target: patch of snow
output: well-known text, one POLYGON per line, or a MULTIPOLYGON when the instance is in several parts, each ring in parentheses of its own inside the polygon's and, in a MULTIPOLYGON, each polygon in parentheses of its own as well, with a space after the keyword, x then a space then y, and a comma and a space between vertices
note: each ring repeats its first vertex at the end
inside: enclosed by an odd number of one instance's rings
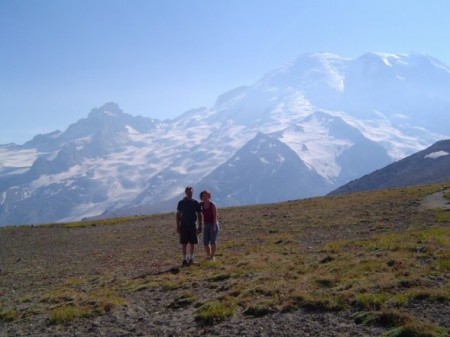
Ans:
POLYGON ((140 134, 139 131, 138 131, 132 127, 128 125, 126 125, 127 132, 131 135, 138 135, 140 134))
POLYGON ((449 155, 449 153, 445 151, 436 151, 438 152, 434 152, 426 155, 425 156, 424 158, 435 159, 445 156, 449 155))
POLYGON ((16 168, 31 167, 33 163, 38 157, 38 153, 36 149, 23 150, 19 150, 13 151, 5 149, 0 148, 0 167, 14 167, 16 168))
POLYGON ((263 164, 268 165, 269 163, 269 162, 266 158, 262 157, 259 158, 259 159, 263 164))
POLYGON ((281 164, 281 163, 285 162, 286 159, 281 155, 278 155, 277 158, 277 162, 281 164))
POLYGON ((52 175, 42 175, 37 179, 30 183, 30 190, 33 192, 42 187, 65 181, 77 175, 80 175, 81 171, 81 166, 77 165, 72 167, 67 171, 60 173, 52 175))

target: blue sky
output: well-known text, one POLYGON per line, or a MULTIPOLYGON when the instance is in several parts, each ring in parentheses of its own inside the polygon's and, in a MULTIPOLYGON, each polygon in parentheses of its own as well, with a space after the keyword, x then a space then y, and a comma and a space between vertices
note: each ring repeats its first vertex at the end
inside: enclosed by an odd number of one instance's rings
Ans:
POLYGON ((60 0, 0 0, 0 144, 12 142, 21 144, 37 134, 66 129, 68 125, 87 115, 91 109, 109 101, 117 102, 126 113, 162 119, 173 118, 191 108, 213 105, 218 95, 237 86, 253 83, 266 73, 305 52, 329 52, 348 57, 356 57, 368 51, 393 52, 424 52, 450 65, 450 19, 450 1, 444 0, 339 0, 60 0))

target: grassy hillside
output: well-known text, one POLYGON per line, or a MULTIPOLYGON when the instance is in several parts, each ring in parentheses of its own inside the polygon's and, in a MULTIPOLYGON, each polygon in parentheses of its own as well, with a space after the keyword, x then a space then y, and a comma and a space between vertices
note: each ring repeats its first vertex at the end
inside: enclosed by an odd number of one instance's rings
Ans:
POLYGON ((291 335, 332 336, 336 335, 435 336, 448 336, 450 323, 450 211, 442 209, 423 209, 422 199, 448 186, 432 185, 301 200, 277 204, 224 209, 220 210, 221 231, 216 261, 205 261, 202 246, 197 247, 197 265, 181 269, 174 214, 159 215, 32 227, 13 227, 0 229, 0 335, 87 336, 189 335, 195 333, 222 335, 238 334, 255 335, 291 335))

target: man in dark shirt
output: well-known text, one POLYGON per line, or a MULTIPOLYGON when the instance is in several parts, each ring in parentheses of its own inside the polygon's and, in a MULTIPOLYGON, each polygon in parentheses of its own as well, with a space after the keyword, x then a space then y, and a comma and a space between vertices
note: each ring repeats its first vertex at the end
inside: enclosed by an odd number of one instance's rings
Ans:
POLYGON ((202 217, 201 208, 199 202, 193 199, 193 187, 186 187, 184 199, 178 202, 176 218, 177 231, 180 235, 180 241, 183 259, 182 260, 182 267, 194 264, 194 245, 198 243, 197 234, 200 234, 202 230, 202 217), (189 244, 189 257, 187 260, 187 247, 189 244), (198 218, 198 228, 197 230, 196 222, 198 218))

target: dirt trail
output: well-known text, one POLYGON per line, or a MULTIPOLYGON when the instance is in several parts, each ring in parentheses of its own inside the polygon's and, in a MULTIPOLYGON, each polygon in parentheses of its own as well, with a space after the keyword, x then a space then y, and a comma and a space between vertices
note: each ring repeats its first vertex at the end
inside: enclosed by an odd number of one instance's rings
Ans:
POLYGON ((444 197, 444 193, 450 191, 448 190, 444 190, 437 192, 427 196, 423 199, 421 206, 421 208, 426 210, 431 209, 435 209, 437 208, 450 210, 450 200, 444 197))

